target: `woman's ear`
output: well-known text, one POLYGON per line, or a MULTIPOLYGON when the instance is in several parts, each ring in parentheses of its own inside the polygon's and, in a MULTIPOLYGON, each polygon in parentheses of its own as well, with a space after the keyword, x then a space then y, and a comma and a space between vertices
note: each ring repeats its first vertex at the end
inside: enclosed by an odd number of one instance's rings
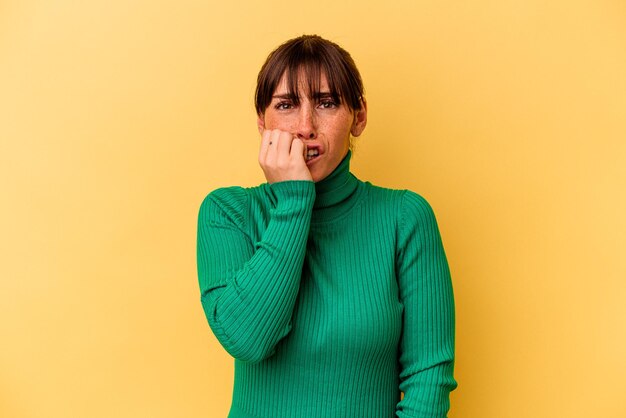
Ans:
POLYGON ((363 96, 361 99, 361 109, 356 111, 351 131, 352 136, 357 137, 361 135, 366 126, 367 122, 367 104, 366 100, 363 96))
POLYGON ((262 114, 258 114, 257 121, 257 126, 260 134, 262 135, 264 130, 265 130, 264 115, 262 114))

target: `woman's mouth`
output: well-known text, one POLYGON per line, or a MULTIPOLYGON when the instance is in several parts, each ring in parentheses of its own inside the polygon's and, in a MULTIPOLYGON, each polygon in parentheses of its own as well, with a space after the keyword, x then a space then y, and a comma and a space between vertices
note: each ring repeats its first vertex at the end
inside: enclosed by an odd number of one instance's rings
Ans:
POLYGON ((308 162, 314 159, 319 156, 319 151, 316 149, 308 149, 306 153, 306 162, 308 162))

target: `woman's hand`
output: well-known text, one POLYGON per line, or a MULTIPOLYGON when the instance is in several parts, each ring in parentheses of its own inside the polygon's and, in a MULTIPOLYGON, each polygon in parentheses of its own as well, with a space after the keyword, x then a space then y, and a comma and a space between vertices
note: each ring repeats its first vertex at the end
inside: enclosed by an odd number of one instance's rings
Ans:
POLYGON ((306 147, 302 140, 294 136, 290 133, 276 129, 271 131, 267 129, 263 131, 261 145, 259 155, 259 163, 269 183, 291 180, 308 180, 312 181, 312 176, 306 164, 305 157, 306 147))

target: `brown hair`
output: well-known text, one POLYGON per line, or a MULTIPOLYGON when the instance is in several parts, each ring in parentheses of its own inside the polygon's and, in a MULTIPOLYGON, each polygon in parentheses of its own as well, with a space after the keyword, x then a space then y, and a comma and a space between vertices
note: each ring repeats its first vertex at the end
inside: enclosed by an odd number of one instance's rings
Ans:
POLYGON ((258 115, 263 114, 272 101, 272 97, 283 75, 286 74, 286 80, 288 91, 295 105, 299 105, 299 98, 297 93, 298 77, 302 71, 307 80, 309 96, 314 98, 320 91, 320 81, 322 74, 326 76, 331 96, 337 103, 345 103, 352 110, 360 110, 362 106, 361 102, 364 92, 361 76, 353 60, 347 51, 336 44, 317 35, 304 35, 285 42, 269 54, 258 75, 255 96, 255 107, 258 115))

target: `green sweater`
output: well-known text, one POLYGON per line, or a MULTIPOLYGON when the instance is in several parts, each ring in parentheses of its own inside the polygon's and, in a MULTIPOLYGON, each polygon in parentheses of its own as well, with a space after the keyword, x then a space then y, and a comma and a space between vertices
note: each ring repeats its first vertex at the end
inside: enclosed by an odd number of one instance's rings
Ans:
POLYGON ((235 359, 234 388, 229 418, 325 418, 446 417, 449 406, 449 393, 458 385, 453 377, 454 357, 454 301, 449 269, 434 213, 425 199, 411 191, 380 188, 359 180, 349 171, 350 152, 332 174, 318 183, 307 181, 286 181, 249 188, 233 187, 215 190, 204 199, 199 210, 197 252, 197 263, 202 305, 212 331, 222 345, 235 359))

